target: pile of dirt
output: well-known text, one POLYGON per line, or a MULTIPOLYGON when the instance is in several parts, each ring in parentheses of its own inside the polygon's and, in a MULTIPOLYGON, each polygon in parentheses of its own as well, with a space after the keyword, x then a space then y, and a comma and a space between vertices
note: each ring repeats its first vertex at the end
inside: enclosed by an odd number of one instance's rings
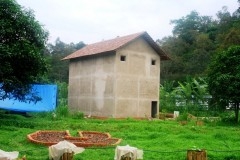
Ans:
POLYGON ((83 147, 102 146, 111 146, 116 145, 120 143, 121 139, 115 138, 111 138, 111 135, 108 133, 104 133, 92 131, 82 131, 77 133, 79 133, 79 137, 72 137, 69 132, 70 131, 37 131, 28 135, 27 136, 28 140, 31 142, 44 145, 49 146, 56 144, 61 141, 66 140, 74 144, 79 147, 83 147))

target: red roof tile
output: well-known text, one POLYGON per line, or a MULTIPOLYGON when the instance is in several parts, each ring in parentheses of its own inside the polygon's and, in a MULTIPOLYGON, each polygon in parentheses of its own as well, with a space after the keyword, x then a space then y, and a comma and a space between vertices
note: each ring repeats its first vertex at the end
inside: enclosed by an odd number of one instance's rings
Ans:
POLYGON ((125 36, 115 38, 115 39, 108 40, 90 44, 75 52, 71 54, 64 58, 63 59, 63 60, 72 59, 80 57, 93 55, 102 53, 106 52, 115 51, 120 48, 126 45, 132 41, 140 37, 144 38, 149 44, 160 56, 162 60, 168 60, 170 59, 160 48, 153 40, 148 34, 147 32, 139 32, 141 33, 137 33, 125 36))

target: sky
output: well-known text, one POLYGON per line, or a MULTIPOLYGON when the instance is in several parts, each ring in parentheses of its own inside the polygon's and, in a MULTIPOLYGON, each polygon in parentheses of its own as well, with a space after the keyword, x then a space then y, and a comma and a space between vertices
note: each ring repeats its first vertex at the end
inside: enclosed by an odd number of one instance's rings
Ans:
POLYGON ((170 24, 170 20, 179 19, 187 15, 194 10, 198 12, 202 16, 211 16, 216 19, 216 13, 221 10, 223 6, 227 6, 230 13, 234 12, 238 7, 237 0, 16 0, 18 4, 26 8, 30 8, 34 11, 35 17, 44 28, 50 33, 49 38, 49 43, 54 43, 57 38, 66 43, 77 43, 82 41, 86 44, 89 44, 114 38, 118 36, 122 36, 139 32, 146 31, 154 40, 161 39, 166 36, 172 35, 173 25, 170 24))

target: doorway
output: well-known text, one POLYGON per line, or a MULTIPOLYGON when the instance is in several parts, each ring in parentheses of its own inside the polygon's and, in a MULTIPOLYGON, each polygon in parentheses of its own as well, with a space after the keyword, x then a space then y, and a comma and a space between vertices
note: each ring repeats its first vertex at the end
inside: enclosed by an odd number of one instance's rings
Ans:
POLYGON ((156 118, 156 117, 158 113, 156 112, 158 111, 157 106, 157 101, 152 101, 151 106, 151 116, 152 118, 156 118))

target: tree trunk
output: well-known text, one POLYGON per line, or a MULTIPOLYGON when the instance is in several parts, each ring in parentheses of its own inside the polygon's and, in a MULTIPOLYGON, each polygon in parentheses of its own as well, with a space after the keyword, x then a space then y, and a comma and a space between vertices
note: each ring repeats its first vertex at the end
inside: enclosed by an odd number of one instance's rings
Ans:
POLYGON ((238 123, 239 115, 239 102, 238 102, 236 103, 235 104, 235 119, 236 123, 238 123))

